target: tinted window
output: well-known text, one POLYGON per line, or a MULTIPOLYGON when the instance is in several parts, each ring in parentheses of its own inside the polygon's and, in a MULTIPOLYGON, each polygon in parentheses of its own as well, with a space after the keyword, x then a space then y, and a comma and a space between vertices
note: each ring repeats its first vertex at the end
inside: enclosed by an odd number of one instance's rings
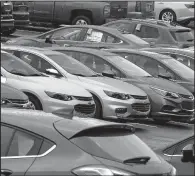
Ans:
MULTIPOLYGON (((136 26, 137 30, 135 32, 136 35, 142 38, 158 38, 159 37, 159 33, 157 28, 152 27, 143 25, 142 24, 140 29, 139 30, 136 26)), ((139 23, 138 25, 140 25, 139 23)))
POLYGON ((187 41, 194 41, 194 36, 191 31, 171 31, 171 33, 173 37, 176 41, 182 42, 187 41))
MULTIPOLYGON (((52 55, 51 54, 47 55, 47 56, 58 64, 68 72, 68 73, 73 74, 87 76, 91 76, 96 74, 91 70, 73 58, 70 57, 63 54, 54 55, 54 54, 52 55)), ((83 56, 83 57, 79 58, 82 59, 87 59, 87 58, 83 56)))
POLYGON ((194 144, 194 138, 190 138, 186 140, 181 143, 178 144, 175 152, 174 151, 174 155, 180 155, 182 153, 182 149, 189 144, 194 144))
MULTIPOLYGON (((38 74, 40 75, 41 74, 28 64, 20 60, 19 58, 7 53, 1 53, 1 65, 6 71, 11 73, 14 74, 18 75, 27 76, 38 74)), ((15 54, 17 55, 16 52, 15 54)))
POLYGON ((147 156, 151 157, 152 158, 148 161, 151 162, 159 162, 159 160, 155 153, 146 145, 143 141, 133 134, 122 132, 120 134, 119 130, 116 134, 116 132, 106 132, 103 134, 97 132, 97 134, 92 134, 81 137, 76 138, 71 140, 77 145, 88 153, 89 153, 96 156, 101 157, 108 159, 114 159, 122 161, 138 157, 147 156))
POLYGON ((131 62, 130 62, 122 57, 118 56, 107 56, 105 57, 113 63, 117 64, 118 67, 122 69, 130 76, 150 76, 150 74, 145 71, 131 62))
POLYGON ((39 151, 41 144, 42 140, 31 135, 27 133, 21 132, 23 131, 16 131, 16 133, 15 133, 12 141, 10 145, 9 151, 7 156, 22 156, 33 155, 37 155, 39 151))
POLYGON ((6 156, 8 149, 10 145, 11 140, 14 133, 14 130, 11 128, 4 126, 1 125, 1 156, 6 156))
POLYGON ((118 22, 110 24, 105 25, 105 26, 113 28, 118 29, 122 31, 128 32, 132 32, 133 30, 134 24, 132 24, 121 22, 116 23, 118 22))
POLYGON ((172 58, 168 59, 161 59, 162 62, 168 67, 169 67, 176 72, 182 77, 186 79, 190 79, 189 78, 191 79, 194 78, 194 72, 193 70, 189 68, 185 65, 178 61, 174 59, 170 59, 172 58))
POLYGON ((41 148, 39 152, 39 155, 43 154, 48 151, 52 146, 53 148, 54 143, 51 142, 45 139, 44 140, 42 144, 41 148))

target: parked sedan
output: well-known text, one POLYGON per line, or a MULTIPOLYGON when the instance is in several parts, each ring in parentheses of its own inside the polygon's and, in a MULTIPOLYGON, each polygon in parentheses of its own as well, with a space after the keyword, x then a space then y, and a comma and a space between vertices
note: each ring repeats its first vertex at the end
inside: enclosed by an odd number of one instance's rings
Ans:
POLYGON ((176 169, 157 155, 141 140, 134 134, 134 129, 131 125, 121 124, 110 122, 106 122, 88 118, 75 118, 69 119, 63 118, 42 112, 42 113, 33 111, 11 110, 1 109, 1 175, 7 176, 8 174, 17 175, 37 175, 41 176, 45 175, 50 176, 71 175, 69 176, 96 175, 98 176, 105 175, 111 176, 118 175, 140 176, 145 175, 165 175, 176 176, 176 169))
MULTIPOLYGON (((54 48, 44 49, 23 47, 19 46, 10 46, 2 48, 5 50, 13 54, 39 71, 58 78, 77 84, 79 87, 83 87, 90 92, 93 96, 96 106, 96 111, 95 118, 109 118, 119 120, 123 119, 123 120, 131 118, 146 118, 150 111, 150 103, 146 93, 139 88, 127 83, 117 80, 105 77, 96 73, 75 59, 69 56, 55 51, 50 51, 55 49, 54 48)), ((80 56, 81 59, 85 59, 87 57, 84 55, 80 56)))
POLYGON ((27 95, 20 91, 14 88, 4 84, 5 83, 1 83, 1 108, 3 107, 10 108, 14 108, 31 109, 35 109, 33 105, 30 102, 27 95))
POLYGON ((95 105, 91 94, 85 89, 67 81, 64 81, 47 76, 42 74, 26 63, 20 59, 6 52, 1 50, 1 83, 11 86, 20 90, 26 94, 36 110, 42 110, 46 112, 50 112, 58 114, 64 116, 67 108, 72 108, 72 111, 74 111, 75 115, 82 116, 93 116, 95 111, 95 105))
POLYGON ((179 140, 166 146, 167 147, 163 147, 157 150, 156 151, 157 155, 158 154, 168 162, 174 166, 177 170, 177 175, 183 176, 184 175, 194 175, 194 163, 186 163, 181 161, 182 159, 182 152, 183 148, 189 145, 190 144, 194 144, 194 132, 193 134, 189 136, 179 140))
MULTIPOLYGON (((44 43, 57 44, 61 46, 68 46, 66 45, 79 46, 86 45, 97 44, 103 47, 112 47, 119 48, 117 47, 126 48, 141 48, 150 47, 149 43, 146 42, 140 38, 132 34, 122 34, 116 29, 112 29, 105 27, 101 26, 85 25, 75 25, 71 26, 67 26, 56 29, 53 30, 39 35, 28 37, 21 37, 7 41, 7 44, 21 45, 22 44, 28 43, 28 47, 30 42, 31 43, 43 43, 43 46, 45 45, 44 43), (21 41, 25 40, 25 42, 21 41)), ((30 45, 33 46, 35 45, 30 45)))
POLYGON ((190 49, 186 49, 170 48, 148 48, 143 50, 154 52, 155 52, 166 55, 170 56, 175 59, 184 64, 190 68, 194 70, 194 51, 190 49))
MULTIPOLYGON (((138 87, 148 94, 151 104, 151 110, 150 117, 156 120, 156 121, 165 122, 172 120, 175 121, 182 121, 186 122, 193 119, 194 105, 194 98, 192 94, 187 90, 181 86, 173 82, 160 78, 155 78, 145 71, 134 64, 119 56, 113 53, 106 52, 102 50, 96 50, 87 48, 65 47, 67 48, 62 47, 60 48, 54 48, 52 49, 71 56, 84 64, 96 72, 104 75, 110 77, 122 80, 138 87), (86 55, 85 60, 80 56, 86 55)), ((139 107, 138 103, 136 108, 139 107)))
POLYGON ((119 31, 131 33, 137 36, 150 43, 151 45, 161 47, 177 47, 184 48, 189 47, 194 45, 194 36, 190 28, 182 27, 183 26, 173 24, 158 20, 150 19, 143 20, 137 19, 122 19, 124 20, 119 20, 104 24, 103 26, 118 29, 119 31))
POLYGON ((127 60, 135 64, 149 73, 153 76, 156 77, 161 77, 170 80, 174 81, 183 86, 187 89, 194 95, 194 71, 178 61, 169 56, 167 56, 160 54, 152 52, 147 51, 143 51, 123 49, 117 49, 113 50, 106 50, 112 52, 121 56, 127 60))

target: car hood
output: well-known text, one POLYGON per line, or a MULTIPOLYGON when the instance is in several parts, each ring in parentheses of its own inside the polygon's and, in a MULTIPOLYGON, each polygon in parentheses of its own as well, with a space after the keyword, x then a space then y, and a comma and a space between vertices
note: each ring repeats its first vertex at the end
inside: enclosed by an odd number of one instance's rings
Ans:
POLYGON ((28 97, 22 92, 14 88, 7 86, 6 86, 1 83, 1 99, 9 99, 24 100, 28 100, 28 97))
POLYGON ((120 80, 104 77, 89 77, 87 78, 83 77, 79 77, 80 81, 87 83, 84 85, 83 83, 83 86, 86 86, 86 89, 94 87, 104 90, 107 90, 122 93, 127 93, 133 95, 147 96, 146 95, 146 93, 139 88, 131 84, 128 84, 120 80))
POLYGON ((25 82, 37 83, 37 84, 42 86, 46 91, 50 91, 53 92, 65 94, 77 96, 82 96, 80 95, 87 97, 91 97, 91 95, 88 91, 81 87, 78 87, 77 85, 67 81, 68 80, 62 80, 50 77, 38 76, 39 77, 32 76, 34 77, 19 77, 19 79, 25 82))
POLYGON ((191 93, 183 87, 176 83, 171 81, 166 80, 162 78, 148 77, 140 77, 136 79, 135 79, 131 81, 130 79, 130 81, 126 80, 126 82, 130 82, 130 83, 134 82, 135 86, 137 84, 149 84, 147 85, 155 87, 166 90, 167 91, 176 92, 180 94, 189 95, 191 95, 191 93))

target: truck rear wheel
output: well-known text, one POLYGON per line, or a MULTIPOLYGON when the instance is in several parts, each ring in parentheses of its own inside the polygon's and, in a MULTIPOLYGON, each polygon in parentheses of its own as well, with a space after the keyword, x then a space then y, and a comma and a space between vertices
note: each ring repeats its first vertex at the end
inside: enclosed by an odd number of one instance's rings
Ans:
POLYGON ((72 25, 91 25, 92 23, 90 19, 91 18, 89 18, 85 16, 76 16, 72 21, 72 25))

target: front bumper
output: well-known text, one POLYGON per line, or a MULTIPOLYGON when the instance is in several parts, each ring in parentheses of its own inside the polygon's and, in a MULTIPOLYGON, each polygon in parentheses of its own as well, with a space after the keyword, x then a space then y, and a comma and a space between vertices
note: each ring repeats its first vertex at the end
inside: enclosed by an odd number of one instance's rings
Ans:
POLYGON ((155 94, 154 94, 150 96, 151 102, 151 107, 152 105, 151 111, 151 115, 150 113, 151 118, 155 119, 159 119, 175 121, 180 122, 187 122, 192 118, 194 117, 194 101, 189 99, 184 98, 176 99, 165 98, 165 97, 155 94))
POLYGON ((127 100, 121 100, 109 97, 110 96, 107 96, 102 99, 103 118, 110 119, 126 119, 126 120, 134 118, 147 118, 147 117, 150 112, 150 104, 149 99, 142 100, 134 99, 134 98, 127 100))
POLYGON ((93 100, 91 101, 83 101, 74 99, 70 101, 63 101, 55 99, 49 97, 45 99, 43 103, 42 101, 43 109, 43 111, 55 114, 62 116, 65 116, 70 115, 70 110, 72 110, 72 114, 75 116, 82 117, 94 117, 95 113, 95 104, 93 100))

